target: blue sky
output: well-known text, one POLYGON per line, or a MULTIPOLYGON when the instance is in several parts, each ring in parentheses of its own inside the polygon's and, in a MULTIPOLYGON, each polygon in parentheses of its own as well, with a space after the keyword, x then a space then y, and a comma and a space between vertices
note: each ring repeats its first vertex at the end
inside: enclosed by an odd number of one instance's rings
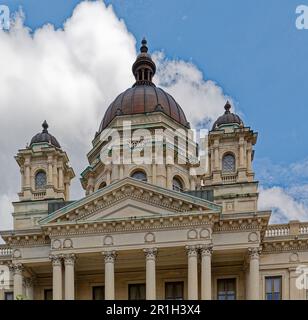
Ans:
MULTIPOLYGON (((257 178, 261 180, 264 187, 278 186, 287 189, 292 189, 291 194, 294 198, 305 202, 308 207, 307 191, 299 195, 297 186, 308 185, 308 147, 307 130, 308 108, 308 30, 297 30, 295 26, 296 16, 295 12, 297 5, 308 4, 308 0, 177 0, 106 0, 105 4, 112 4, 118 17, 123 19, 129 31, 139 40, 145 35, 149 40, 151 51, 163 50, 168 58, 190 61, 202 71, 205 79, 211 79, 223 88, 225 94, 232 97, 243 116, 244 122, 260 134, 256 148, 255 163, 257 178)), ((49 22, 61 28, 64 21, 71 16, 74 8, 81 1, 75 0, 3 0, 0 4, 7 4, 13 13, 21 5, 26 16, 25 24, 34 30, 49 22)))
MULTIPOLYGON (((191 61, 203 71, 205 78, 214 80, 233 98, 244 115, 245 122, 260 133, 256 156, 258 158, 269 158, 274 162, 284 164, 300 161, 308 156, 307 122, 308 116, 308 44, 308 31, 295 29, 295 8, 305 1, 293 0, 265 0, 251 1, 239 0, 228 1, 206 0, 167 0, 135 0, 131 1, 117 0, 109 0, 105 3, 113 5, 118 16, 124 19, 129 30, 140 40, 145 34, 150 41, 152 50, 164 50, 167 56, 191 61)), ((81 1, 73 0, 39 0, 13 0, 4 2, 14 11, 21 5, 26 15, 25 24, 34 29, 49 21, 59 27, 72 13, 73 8, 81 1)))

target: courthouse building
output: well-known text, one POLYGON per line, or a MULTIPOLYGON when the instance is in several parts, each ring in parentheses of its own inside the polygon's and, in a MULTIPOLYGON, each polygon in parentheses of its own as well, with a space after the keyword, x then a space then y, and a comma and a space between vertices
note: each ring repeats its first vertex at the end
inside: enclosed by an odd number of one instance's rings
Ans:
POLYGON ((0 264, 9 271, 9 279, 0 291, 0 299, 68 300, 79 299, 151 299, 240 299, 306 299, 306 290, 298 285, 298 266, 308 264, 308 223, 293 221, 279 225, 269 225, 271 211, 258 211, 258 183, 255 179, 252 163, 258 135, 233 112, 229 101, 207 136, 196 144, 192 136, 189 123, 182 109, 173 97, 153 83, 156 66, 148 52, 147 43, 143 39, 140 52, 132 68, 136 81, 133 86, 122 93, 110 104, 92 142, 92 148, 87 155, 89 164, 81 174, 81 184, 86 193, 84 198, 70 202, 69 194, 71 181, 76 175, 69 164, 69 157, 56 138, 49 133, 48 124, 44 121, 42 132, 34 136, 27 147, 18 151, 15 158, 20 169, 21 183, 18 202, 14 202, 13 230, 0 232, 5 244, 0 245, 0 264), (145 139, 146 132, 168 132, 158 144, 161 148, 148 156, 153 147, 154 140, 145 139), (125 125, 130 121, 133 135, 128 137, 125 133, 125 125), (139 153, 140 158, 147 161, 133 162, 130 155, 139 153), (173 132, 178 132, 173 145, 166 137, 173 132), (112 139, 113 132, 119 133, 120 139, 112 139), (111 163, 101 158, 113 159, 111 163), (189 154, 195 148, 197 152, 189 154))

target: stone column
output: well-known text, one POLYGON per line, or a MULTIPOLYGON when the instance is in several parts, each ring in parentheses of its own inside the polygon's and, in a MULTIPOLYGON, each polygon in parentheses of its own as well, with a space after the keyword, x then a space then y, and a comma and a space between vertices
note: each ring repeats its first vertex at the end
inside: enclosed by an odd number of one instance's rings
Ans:
POLYGON ((105 299, 108 300, 114 300, 115 298, 115 289, 114 270, 114 265, 116 257, 116 252, 114 251, 109 251, 107 252, 103 252, 104 257, 105 261, 105 299))
POLYGON ((48 185, 53 185, 53 165, 52 156, 50 156, 52 155, 48 156, 48 160, 47 162, 48 166, 47 181, 48 185))
POLYGON ((259 262, 260 252, 261 252, 260 248, 249 248, 249 256, 250 260, 249 269, 249 287, 248 285, 249 291, 249 295, 248 293, 249 300, 259 300, 260 298, 259 284, 260 282, 259 267, 259 262))
POLYGON ((68 254, 64 256, 65 274, 65 300, 74 300, 75 298, 75 269, 74 271, 75 259, 76 259, 74 254, 68 254))
POLYGON ((30 166, 27 162, 27 164, 25 164, 25 187, 30 188, 30 166))
POLYGON ((28 300, 34 300, 34 289, 33 287, 34 283, 34 279, 32 278, 25 278, 24 281, 24 285, 26 290, 25 294, 28 300))
POLYGON ((201 299, 204 300, 211 300, 212 298, 212 293, 211 272, 211 258, 213 250, 213 246, 211 245, 204 245, 200 247, 201 251, 201 299))
POLYGON ((20 263, 16 263, 18 264, 13 264, 12 269, 13 267, 13 286, 14 296, 14 300, 17 300, 17 297, 23 295, 23 274, 22 276, 23 269, 24 269, 22 264, 20 263))
POLYGON ((191 300, 197 300, 198 298, 198 251, 196 247, 197 246, 188 246, 186 247, 188 259, 188 299, 191 300))
POLYGON ((59 167, 59 189, 63 189, 64 187, 64 183, 63 168, 61 167, 59 167))
POLYGON ((167 189, 171 189, 171 191, 173 187, 172 182, 171 174, 172 170, 172 166, 169 164, 167 164, 167 170, 166 179, 167 179, 166 183, 166 187, 167 189))
POLYGON ((156 300, 156 263, 157 249, 155 248, 150 248, 148 249, 144 249, 145 254, 146 258, 146 299, 149 300, 156 300))
POLYGON ((52 262, 53 272, 53 300, 61 300, 63 299, 62 288, 62 256, 58 255, 51 255, 50 258, 52 262))

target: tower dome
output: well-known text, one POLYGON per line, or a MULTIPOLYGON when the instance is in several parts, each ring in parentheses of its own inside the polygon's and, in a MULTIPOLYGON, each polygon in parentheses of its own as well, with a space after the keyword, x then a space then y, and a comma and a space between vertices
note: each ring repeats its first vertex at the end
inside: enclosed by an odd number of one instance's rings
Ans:
POLYGON ((230 112, 231 106, 230 102, 228 100, 224 108, 225 109, 225 113, 217 119, 213 125, 212 130, 218 129, 223 125, 233 124, 242 125, 243 123, 243 122, 239 116, 235 114, 230 112))
POLYGON ((189 128, 190 126, 182 109, 172 96, 160 88, 156 87, 152 80, 153 77, 156 71, 156 66, 149 53, 148 52, 147 41, 143 38, 140 53, 132 67, 132 71, 135 77, 136 81, 133 86, 122 93, 110 104, 100 125, 99 133, 103 131, 111 122, 116 116, 142 114, 146 114, 154 112, 162 112, 183 126, 189 128))
POLYGON ((30 148, 33 144, 40 143, 48 143, 51 145, 52 145, 57 148, 61 148, 60 144, 59 143, 55 137, 48 132, 48 127, 49 127, 46 121, 47 120, 45 120, 42 125, 43 129, 41 133, 36 134, 31 140, 30 144, 30 148))

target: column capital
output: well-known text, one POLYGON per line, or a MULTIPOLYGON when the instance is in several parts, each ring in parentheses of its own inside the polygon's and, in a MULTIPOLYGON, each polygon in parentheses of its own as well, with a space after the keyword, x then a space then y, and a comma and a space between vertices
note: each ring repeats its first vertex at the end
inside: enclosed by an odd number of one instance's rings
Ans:
POLYGON ((148 260, 155 260, 157 256, 157 252, 158 252, 157 248, 146 248, 142 250, 144 251, 147 261, 148 260))
POLYGON ((194 245, 188 245, 184 248, 186 248, 186 252, 189 258, 190 257, 198 257, 198 247, 194 245))
POLYGON ((211 256, 213 252, 213 245, 211 244, 208 244, 204 245, 200 245, 199 247, 202 258, 204 256, 211 256))
POLYGON ((21 275, 24 269, 24 266, 20 263, 14 263, 10 265, 10 269, 12 270, 14 275, 16 274, 20 274, 21 275))
POLYGON ((51 260, 53 266, 61 266, 62 264, 63 255, 49 255, 49 259, 51 260))
POLYGON ((259 259, 262 249, 261 247, 255 247, 251 248, 248 248, 248 254, 251 260, 254 259, 259 259))
POLYGON ((74 265, 76 260, 76 255, 74 254, 65 254, 64 256, 63 254, 64 264, 67 265, 74 265))
POLYGON ((24 286, 28 288, 33 286, 35 284, 36 278, 34 277, 26 277, 28 278, 24 278, 24 286))
POLYGON ((117 255, 116 252, 117 251, 105 251, 101 253, 103 254, 105 261, 105 263, 114 263, 117 255))

